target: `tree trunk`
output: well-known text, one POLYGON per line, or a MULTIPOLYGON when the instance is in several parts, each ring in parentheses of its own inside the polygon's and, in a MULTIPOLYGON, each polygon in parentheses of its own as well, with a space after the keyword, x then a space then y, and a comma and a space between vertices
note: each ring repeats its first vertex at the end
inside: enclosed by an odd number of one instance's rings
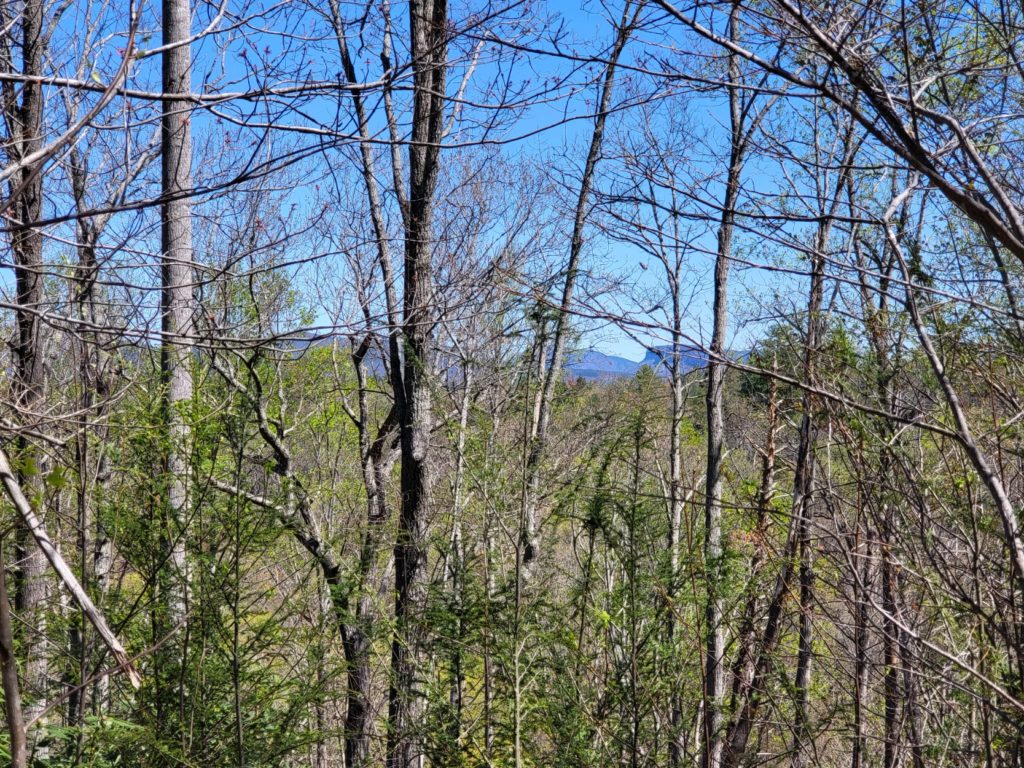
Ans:
MULTIPOLYGON (((373 721, 371 715, 371 645, 379 611, 377 607, 385 576, 381 562, 382 536, 389 514, 386 498, 386 481, 395 457, 394 446, 396 435, 395 408, 390 411, 372 442, 368 431, 371 415, 367 394, 369 390, 364 364, 365 355, 371 341, 369 335, 353 354, 359 394, 359 414, 357 422, 364 487, 367 495, 367 516, 353 594, 343 596, 345 610, 339 615, 348 679, 344 753, 346 768, 361 768, 369 764, 373 721), (355 615, 351 615, 353 601, 355 605, 355 615)), ((382 249, 381 258, 387 258, 386 249, 382 249)))
MULTIPOLYGON (((739 63, 736 55, 729 55, 729 100, 731 127, 731 147, 720 220, 714 275, 713 326, 710 346, 706 398, 707 432, 707 464, 705 485, 704 560, 707 594, 705 606, 705 665, 703 705, 703 744, 701 756, 701 768, 719 768, 722 762, 722 709, 725 683, 724 664, 725 638, 723 622, 721 517, 723 494, 723 465, 725 445, 724 406, 724 380, 726 369, 728 314, 728 280, 743 157, 743 117, 738 89, 739 63)), ((734 6, 730 19, 730 28, 734 35, 739 10, 734 6)))
MULTIPOLYGON (((162 150, 161 263, 162 284, 161 305, 162 342, 161 361, 165 398, 167 433, 166 463, 167 495, 165 529, 166 565, 163 580, 166 631, 178 630, 185 622, 188 609, 188 569, 185 544, 189 513, 190 433, 186 410, 192 398, 193 266, 191 205, 190 201, 192 152, 189 105, 186 100, 163 100, 161 131, 162 150)), ((189 0, 163 0, 163 44, 172 46, 162 53, 164 93, 186 93, 190 91, 191 54, 190 47, 191 14, 189 0)), ((167 645, 168 658, 160 663, 161 692, 158 706, 171 706, 176 692, 179 708, 184 700, 183 658, 187 639, 167 645)), ((158 714, 165 718, 167 711, 158 714)))
POLYGON ((854 579, 854 635, 855 655, 854 688, 854 730, 851 760, 851 768, 863 768, 867 758, 867 711, 869 651, 868 600, 867 593, 870 587, 870 581, 872 553, 870 536, 861 544, 861 525, 859 521, 851 550, 853 554, 852 565, 855 570, 854 579))
MULTIPOLYGON (((75 460, 78 472, 77 500, 79 565, 83 587, 93 589, 100 603, 108 587, 111 543, 95 512, 95 496, 101 493, 107 481, 106 429, 103 425, 110 389, 109 357, 104 348, 104 337, 98 330, 107 324, 105 306, 98 284, 100 273, 96 252, 99 234, 107 221, 105 217, 82 216, 77 223, 77 243, 78 262, 72 286, 76 318, 80 321, 78 375, 81 389, 78 428, 75 444, 75 460)), ((79 689, 88 676, 94 652, 85 615, 81 614, 70 630, 70 645, 78 665, 77 676, 71 683, 76 686, 68 700, 69 724, 81 726, 87 709, 88 691, 79 689)), ((86 160, 75 148, 71 150, 69 168, 76 213, 83 214, 88 210, 87 187, 89 176, 86 160)), ((106 710, 109 682, 107 676, 102 674, 92 689, 91 704, 94 713, 99 714, 106 710)), ((80 760, 85 736, 84 731, 77 736, 76 761, 80 760)), ((126 175, 132 179, 136 174, 130 170, 126 175)))
POLYGON ((466 455, 466 437, 468 427, 473 378, 472 362, 463 360, 463 390, 460 404, 455 475, 453 482, 452 523, 449 559, 447 573, 452 602, 456 617, 456 635, 453 641, 450 660, 449 700, 451 714, 450 737, 453 748, 458 752, 462 751, 465 672, 463 666, 463 647, 465 643, 465 598, 464 591, 466 567, 462 525, 466 455))
MULTIPOLYGON (((42 218, 42 173, 31 163, 15 174, 11 182, 12 206, 17 223, 11 237, 15 265, 17 334, 14 344, 13 396, 22 424, 31 424, 37 416, 36 411, 42 397, 45 378, 41 322, 37 313, 43 309, 44 289, 42 269, 43 255, 43 232, 35 226, 42 218)), ((47 648, 45 607, 48 591, 46 559, 34 542, 30 531, 22 525, 17 532, 16 558, 19 565, 15 573, 15 607, 24 631, 21 650, 26 659, 23 690, 26 722, 33 720, 45 710, 48 697, 49 657, 47 648)), ((21 104, 9 106, 8 125, 12 127, 10 154, 15 161, 41 149, 43 129, 41 84, 29 81, 22 86, 21 104)), ((29 76, 41 76, 43 64, 43 0, 26 0, 21 13, 22 53, 22 74, 29 76)), ((24 436, 18 439, 17 480, 33 494, 33 488, 43 474, 42 457, 24 436)))
MULTIPOLYGON (((751 583, 755 583, 767 553, 766 546, 770 509, 774 496, 774 481, 776 454, 776 440, 779 429, 779 414, 776 379, 772 378, 769 383, 768 408, 767 417, 768 425, 762 459, 761 475, 757 499, 757 521, 754 534, 754 551, 750 560, 748 573, 751 583)), ((739 704, 750 696, 759 660, 755 645, 760 599, 760 589, 755 587, 745 605, 737 642, 738 652, 732 668, 731 699, 730 710, 740 713, 739 704)), ((727 739, 724 763, 729 764, 732 750, 731 740, 727 739)))
POLYGON ((400 478, 401 504, 398 533, 394 549, 395 587, 395 628, 392 645, 392 677, 389 691, 387 760, 389 768, 417 768, 423 764, 421 741, 423 699, 417 674, 421 664, 426 586, 425 581, 426 547, 431 477, 430 439, 433 422, 429 381, 433 339, 432 284, 433 214, 440 148, 444 127, 448 40, 447 0, 411 0, 409 8, 413 78, 412 138, 409 147, 409 194, 405 236, 402 386, 394 392, 399 418, 401 467, 400 478))
POLYGON ((618 62, 635 25, 641 6, 628 0, 625 4, 603 75, 599 101, 577 198, 569 253, 561 299, 556 315, 550 360, 545 360, 545 344, 541 344, 539 364, 542 368, 547 362, 536 404, 528 456, 526 461, 522 508, 522 526, 519 558, 522 564, 520 578, 528 582, 536 564, 540 549, 538 500, 540 494, 541 468, 548 442, 548 429, 556 386, 561 379, 566 338, 569 331, 571 309, 585 240, 584 232, 588 217, 595 172, 601 156, 606 122, 613 94, 618 62))
POLYGON ((882 604, 886 615, 883 630, 884 696, 884 731, 883 768, 895 768, 898 760, 899 733, 898 712, 899 700, 898 663, 895 635, 899 632, 891 618, 895 613, 895 604, 893 590, 894 577, 890 554, 889 511, 885 504, 881 545, 882 553, 882 604))
MULTIPOLYGON (((388 332, 388 371, 394 397, 394 406, 373 440, 369 434, 370 412, 367 397, 368 389, 364 361, 373 343, 369 332, 352 356, 359 387, 359 414, 357 422, 364 487, 367 495, 367 526, 363 536, 354 595, 345 599, 350 611, 354 597, 355 615, 342 622, 341 630, 348 677, 344 751, 346 768, 361 768, 369 761, 372 724, 370 650, 377 617, 376 599, 384 578, 379 564, 382 530, 390 515, 387 507, 385 482, 391 467, 403 381, 400 327, 389 233, 375 166, 370 118, 359 89, 348 92, 359 129, 361 171, 382 280, 388 332)), ((329 4, 330 18, 344 74, 349 84, 359 82, 348 44, 340 3, 331 0, 329 4)), ((402 186, 398 148, 395 144, 392 148, 395 191, 404 222, 408 223, 409 209, 402 186)), ((390 108, 385 109, 391 135, 399 132, 390 108)), ((362 296, 364 317, 371 318, 374 311, 362 296)), ((381 58, 387 59, 388 35, 381 58)), ((390 97, 386 92, 385 99, 390 106, 390 97)))
MULTIPOLYGON (((679 552, 684 504, 682 485, 682 456, 680 432, 684 415, 685 399, 681 366, 682 322, 678 281, 677 277, 673 294, 673 350, 671 375, 672 403, 669 466, 669 527, 667 544, 669 549, 669 568, 667 589, 666 636, 670 658, 674 658, 678 652, 676 648, 678 630, 675 604, 679 575, 679 552)), ((675 768, 683 763, 683 729, 682 696, 676 691, 670 695, 669 713, 670 729, 668 738, 669 766, 675 768)))
MULTIPOLYGON (((188 427, 183 409, 192 398, 191 353, 193 326, 193 267, 191 205, 190 201, 192 150, 188 102, 164 99, 162 122, 162 232, 162 367, 165 380, 170 442, 168 457, 169 491, 170 588, 167 598, 171 624, 177 625, 185 616, 187 599, 187 576, 184 538, 189 490, 188 427)), ((163 87, 165 92, 181 93, 190 91, 190 48, 188 44, 179 44, 163 53, 163 87)), ((188 0, 163 0, 163 41, 165 45, 186 41, 190 34, 190 9, 188 0)))
POLYGON ((6 584, 6 565, 3 555, 3 545, 0 541, 0 672, 2 676, 6 719, 10 742, 11 768, 27 768, 27 745, 20 693, 20 686, 14 652, 14 643, 8 594, 6 584))
MULTIPOLYGON (((803 408, 794 492, 794 514, 798 521, 799 580, 800 588, 799 601, 800 617, 798 655, 795 687, 797 699, 794 720, 793 767, 800 768, 805 764, 806 756, 804 752, 810 740, 809 727, 809 692, 811 671, 813 634, 812 617, 814 596, 813 501, 815 469, 814 451, 816 436, 815 412, 816 400, 811 391, 817 384, 816 369, 818 351, 824 332, 822 313, 825 257, 831 230, 831 218, 824 218, 819 226, 812 257, 811 282, 808 300, 803 379, 808 386, 803 395, 803 408)), ((844 181, 841 175, 831 209, 833 213, 844 181)), ((826 209, 820 205, 823 214, 826 209)))

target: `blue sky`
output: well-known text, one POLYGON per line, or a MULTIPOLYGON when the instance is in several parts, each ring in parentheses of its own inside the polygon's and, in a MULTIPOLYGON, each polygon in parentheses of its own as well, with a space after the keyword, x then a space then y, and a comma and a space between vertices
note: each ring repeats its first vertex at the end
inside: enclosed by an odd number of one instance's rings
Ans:
MULTIPOLYGON (((233 14, 265 12, 261 32, 234 30, 224 21, 218 33, 194 44, 194 89, 208 91, 234 91, 293 81, 292 70, 301 69, 320 79, 336 78, 339 67, 329 40, 312 40, 309 9, 300 12, 265 1, 227 6, 233 14)), ((524 137, 503 147, 506 156, 561 169, 579 169, 590 138, 595 85, 575 90, 581 79, 567 60, 535 53, 519 55, 513 79, 535 93, 546 81, 568 76, 572 85, 555 90, 550 101, 525 108, 514 121, 489 132, 487 137, 505 140, 524 137)), ((608 15, 621 12, 592 1, 581 4, 552 0, 517 7, 524 17, 517 26, 498 29, 499 34, 510 35, 534 23, 539 34, 528 43, 537 48, 551 49, 544 37, 556 28, 564 31, 560 49, 584 56, 600 53, 613 39, 608 15)), ((621 290, 596 310, 640 312, 643 304, 658 303, 664 282, 647 256, 607 235, 596 220, 589 230, 585 268, 646 294, 640 304, 621 290)), ((85 5, 74 4, 57 33, 57 45, 81 52, 54 59, 55 75, 92 77, 105 82, 117 65, 124 44, 123 17, 109 9, 96 49, 86 53, 81 30, 89 26, 85 5)), ((711 176, 702 189, 712 204, 721 195, 715 173, 722 163, 725 112, 720 98, 691 97, 666 101, 653 111, 654 120, 685 110, 684 127, 693 134, 692 173, 711 176)), ((232 141, 234 149, 252 145, 252 152, 271 151, 262 142, 268 132, 237 127, 199 111, 193 123, 197 153, 194 170, 197 182, 220 182, 239 169, 205 155, 232 141)), ((690 300, 686 331, 695 339, 707 338, 711 255, 715 245, 713 226, 696 236, 684 292, 690 300)), ((246 102, 223 105, 221 112, 229 118, 309 126, 337 125, 337 98, 310 99, 300 112, 264 112, 266 104, 246 102)), ((628 334, 608 323, 580 323, 591 329, 580 344, 636 360, 643 356, 645 344, 664 343, 665 338, 639 328, 628 334)), ((606 174, 616 168, 616 148, 636 130, 636 110, 614 114, 609 121, 605 160, 599 170, 599 188, 609 188, 606 174)), ((752 294, 766 295, 779 278, 739 268, 733 270, 734 306, 742 317, 752 294)), ((669 46, 680 42, 658 30, 644 30, 632 40, 623 60, 631 65, 654 53, 671 60, 669 46)), ((130 114, 141 142, 157 128, 152 103, 131 114, 117 99, 104 114, 111 125, 130 114)), ((142 225, 134 214, 115 219, 111 230, 121 237, 131 232, 155 252, 155 211, 149 210, 142 225)), ((502 63, 484 58, 476 68, 466 96, 486 101, 485 87, 504 69, 502 63)), ((132 74, 130 86, 151 91, 159 88, 159 56, 140 60, 132 74)), ((372 81, 380 75, 373 39, 360 51, 355 40, 351 42, 363 77, 372 81)), ((138 47, 147 50, 159 45, 155 4, 145 6, 138 47)), ((301 211, 315 206, 317 195, 309 184, 297 183, 283 199, 301 211)), ((653 86, 625 70, 620 76, 619 98, 629 98, 653 86)), ((196 6, 194 29, 204 28, 220 7, 206 2, 196 6)), ((275 142, 316 148, 317 137, 279 133, 275 142)), ((732 347, 746 348, 755 332, 734 321, 732 347)), ((771 186, 774 170, 751 163, 747 172, 771 186)), ((49 201, 53 214, 69 211, 70 201, 55 194, 49 201)), ((139 184, 145 195, 154 191, 156 163, 139 184)), ((306 165, 309 183, 317 177, 316 161, 306 165)), ((406 10, 396 3, 393 14, 400 24, 406 10)), ((453 71, 452 82, 458 81, 465 59, 453 71)), ((592 63, 588 73, 595 78, 600 68, 592 63)), ((568 256, 568 230, 562 257, 568 256)), ((150 279, 156 280, 155 268, 149 269, 150 279)))

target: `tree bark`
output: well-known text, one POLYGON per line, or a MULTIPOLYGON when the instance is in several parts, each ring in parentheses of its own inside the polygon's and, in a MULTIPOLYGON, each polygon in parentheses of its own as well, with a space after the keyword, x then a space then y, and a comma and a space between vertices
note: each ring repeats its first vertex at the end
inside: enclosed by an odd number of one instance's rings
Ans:
POLYGON ((425 599, 426 541, 431 488, 431 458, 430 441, 433 419, 429 381, 435 320, 432 307, 433 211, 445 111, 448 39, 447 0, 411 0, 409 7, 413 85, 412 135, 408 150, 409 172, 408 214, 406 218, 402 331, 403 351, 401 386, 393 393, 398 407, 401 464, 400 479, 401 505, 397 538, 394 548, 395 588, 395 624, 391 657, 392 677, 389 691, 387 761, 389 768, 417 768, 424 763, 421 742, 423 699, 417 672, 421 664, 425 599))
MULTIPOLYGON (((718 232, 718 244, 714 273, 713 326, 709 354, 706 395, 707 445, 704 529, 704 562, 707 593, 705 605, 705 667, 704 671, 702 768, 720 768, 723 756, 722 715, 725 681, 724 659, 725 637, 723 622, 722 569, 722 536, 723 466, 725 447, 724 402, 724 379, 727 366, 726 340, 728 325, 728 280, 744 151, 743 112, 739 90, 740 71, 737 57, 731 53, 728 60, 729 80, 728 92, 731 132, 730 153, 718 232)), ((739 5, 734 4, 729 20, 730 34, 735 36, 739 5)))
MULTIPOLYGON (((14 345, 14 368, 13 395, 23 423, 30 424, 37 418, 36 409, 43 395, 45 376, 40 313, 44 302, 43 263, 43 231, 36 225, 42 219, 43 177, 35 163, 23 165, 11 180, 11 202, 17 224, 12 233, 17 305, 16 316, 17 333, 14 345)), ((26 658, 23 693, 26 720, 32 720, 45 710, 48 698, 49 658, 47 649, 45 607, 48 592, 46 561, 27 528, 19 527, 16 552, 19 566, 15 574, 15 607, 24 630, 22 650, 26 658)), ((5 104, 11 139, 9 153, 19 162, 39 151, 43 142, 43 99, 41 83, 28 80, 23 86, 20 104, 5 104)), ((41 77, 43 69, 44 28, 43 0, 26 0, 21 12, 22 74, 41 77)), ((25 436, 18 439, 17 480, 35 496, 34 487, 43 473, 42 458, 25 436)))
POLYGON ((870 587, 871 560, 872 554, 870 537, 862 544, 862 525, 858 522, 851 551, 853 554, 852 565, 855 570, 854 577, 854 643, 855 657, 853 703, 854 729, 851 759, 851 768, 863 768, 867 757, 867 711, 869 652, 868 600, 865 594, 870 587))
MULTIPOLYGON (((752 584, 757 577, 767 554, 766 539, 768 534, 769 514, 774 495, 774 481, 776 454, 776 440, 779 429, 779 414, 776 379, 771 379, 769 383, 767 418, 768 423, 765 444, 763 451, 760 483, 757 498, 757 521, 754 533, 754 551, 750 560, 748 572, 752 584)), ((731 698, 731 711, 740 713, 739 705, 742 700, 744 704, 751 694, 759 659, 755 645, 760 599, 758 588, 747 600, 740 626, 737 644, 738 652, 732 667, 731 698)), ((732 752, 731 739, 727 738, 724 762, 729 766, 732 752)))
MULTIPOLYGON (((353 596, 347 600, 355 603, 355 615, 341 628, 348 680, 344 751, 346 768, 362 768, 370 758, 371 726, 371 680, 370 657, 372 635, 378 618, 375 599, 384 577, 379 564, 382 530, 390 515, 385 494, 385 482, 392 464, 394 444, 398 435, 397 417, 400 399, 396 398, 391 411, 372 440, 369 429, 370 413, 367 397, 368 387, 364 361, 373 344, 369 330, 352 357, 358 381, 359 412, 355 420, 359 435, 363 482, 367 497, 367 517, 353 596)), ((349 94, 359 130, 360 167, 382 280, 387 324, 388 377, 394 394, 402 389, 403 378, 399 315, 394 272, 384 207, 376 174, 370 119, 360 92, 352 89, 349 94)), ((331 23, 344 74, 349 83, 356 83, 358 78, 348 45, 340 6, 337 0, 331 0, 329 6, 331 23)), ((396 193, 404 222, 408 220, 407 196, 401 189, 400 162, 394 153, 393 171, 396 193)), ((372 327, 373 310, 365 297, 360 297, 367 324, 372 327)), ((385 113, 391 133, 395 136, 399 130, 388 108, 385 113)), ((381 59, 388 58, 386 41, 381 59)))
MULTIPOLYGON (((77 488, 79 565, 83 586, 94 589, 100 603, 108 590, 112 543, 96 513, 94 497, 106 486, 108 472, 106 442, 108 431, 104 423, 111 391, 110 357, 104 347, 107 338, 99 329, 107 325, 106 309, 99 283, 100 273, 97 250, 100 235, 109 219, 109 215, 84 216, 89 209, 88 188, 90 177, 87 158, 75 148, 70 151, 69 174, 78 218, 76 247, 78 259, 72 287, 76 317, 82 323, 77 335, 79 348, 78 373, 81 390, 80 407, 75 444, 75 460, 78 472, 77 488)), ((77 689, 87 678, 94 649, 83 614, 71 629, 70 644, 78 663, 76 688, 68 700, 69 723, 81 725, 86 711, 87 691, 77 689)), ((109 685, 109 679, 102 674, 93 687, 91 699, 93 711, 100 714, 106 710, 109 685)), ((148 163, 151 154, 147 154, 133 167, 125 170, 124 178, 116 186, 110 201, 118 199, 130 183, 148 163)), ((76 760, 81 758, 84 734, 79 733, 76 760)))
MULTIPOLYGON (((161 222, 161 370, 163 379, 166 428, 166 508, 163 534, 166 560, 162 576, 163 606, 167 616, 162 631, 181 631, 174 643, 166 644, 164 658, 159 663, 157 708, 161 727, 167 726, 168 707, 176 705, 182 718, 186 693, 183 656, 187 654, 189 585, 186 540, 189 512, 190 478, 188 406, 193 396, 192 366, 193 304, 193 267, 191 195, 192 148, 189 104, 184 100, 165 98, 162 105, 161 138, 162 185, 161 222)), ((191 54, 190 47, 191 12, 189 0, 163 0, 163 44, 168 47, 161 56, 164 93, 190 93, 191 54)))
POLYGON ((466 440, 469 418, 473 379, 472 362, 464 359, 462 364, 463 372, 463 388, 459 411, 459 421, 456 445, 456 464, 453 482, 452 523, 447 576, 453 607, 456 614, 457 628, 450 657, 449 702, 451 713, 450 738, 454 748, 461 752, 463 739, 464 692, 465 675, 462 650, 465 642, 465 593, 466 567, 462 527, 463 523, 464 485, 466 461, 466 440))
POLYGON ((25 727, 23 716, 18 675, 14 652, 14 642, 6 580, 6 565, 3 555, 3 545, 0 541, 0 672, 2 676, 6 721, 10 742, 11 768, 27 768, 27 747, 25 727))
MULTIPOLYGON (((170 443, 167 456, 169 517, 168 530, 170 576, 167 602, 170 624, 174 627, 183 620, 187 609, 187 568, 184 538, 189 494, 189 473, 188 444, 190 432, 184 411, 193 394, 191 350, 194 318, 192 228, 190 199, 192 152, 189 108, 187 101, 164 99, 162 119, 162 227, 161 231, 162 269, 162 368, 164 379, 170 443)), ((163 53, 163 89, 168 93, 190 92, 191 47, 185 42, 190 36, 191 14, 188 0, 163 0, 163 45, 179 43, 163 53)))
MULTIPOLYGON (((668 532, 669 568, 667 589, 666 636, 669 652, 674 657, 677 652, 676 648, 678 629, 675 600, 678 588, 681 532, 685 502, 682 486, 682 462, 681 429, 684 416, 685 398, 683 387, 683 372, 681 368, 682 320, 681 302, 678 270, 676 270, 673 286, 673 350, 671 372, 672 408, 670 424, 669 467, 669 528, 668 532)), ((670 731, 668 739, 669 765, 673 767, 681 765, 684 754, 682 696, 674 691, 670 696, 669 713, 670 731)))
POLYGON ((846 133, 840 170, 830 199, 819 199, 820 220, 811 257, 811 279, 807 309, 807 325, 804 354, 803 379, 807 386, 803 395, 803 410, 794 491, 794 514, 798 520, 798 538, 800 599, 800 622, 797 669, 795 679, 797 699, 794 721, 793 768, 801 768, 806 760, 805 750, 811 741, 809 692, 813 651, 814 553, 813 538, 815 464, 816 416, 817 401, 811 391, 817 386, 817 365, 819 348, 824 339, 823 299, 825 275, 825 261, 831 235, 833 218, 839 206, 841 194, 846 184, 855 149, 852 126, 846 133))
MULTIPOLYGON (((811 671, 813 634, 812 617, 814 594, 813 547, 812 536, 815 463, 814 448, 817 427, 814 418, 815 400, 809 389, 805 390, 799 452, 796 472, 794 494, 794 514, 798 521, 799 590, 799 640, 795 688, 797 697, 794 722, 793 768, 802 768, 806 757, 804 752, 809 741, 809 691, 811 671)), ((824 247, 827 240, 827 226, 813 255, 811 287, 808 308, 808 326, 805 351, 804 378, 809 386, 815 386, 815 364, 821 333, 821 308, 824 272, 824 247)))

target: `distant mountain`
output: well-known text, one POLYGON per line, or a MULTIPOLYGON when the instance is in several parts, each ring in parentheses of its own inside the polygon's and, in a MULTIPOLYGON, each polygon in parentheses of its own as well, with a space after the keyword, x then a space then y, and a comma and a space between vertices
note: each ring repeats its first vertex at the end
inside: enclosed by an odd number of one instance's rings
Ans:
MULTIPOLYGON (((567 375, 571 378, 593 381, 632 377, 644 366, 652 368, 659 377, 668 378, 671 373, 671 361, 672 345, 662 345, 649 348, 641 361, 637 362, 613 355, 608 355, 593 349, 582 351, 570 356, 565 365, 567 375)), ((708 356, 702 348, 689 345, 679 345, 681 371, 685 373, 704 367, 708 364, 708 356)), ((749 356, 749 351, 734 351, 729 354, 735 360, 746 360, 749 356)))
MULTIPOLYGON (((565 365, 567 375, 572 378, 593 381, 632 377, 644 366, 652 368, 659 377, 669 377, 671 369, 671 345, 648 348, 645 358, 638 362, 612 355, 608 355, 593 349, 582 351, 569 356, 565 365)), ((687 346, 680 349, 682 370, 685 372, 705 366, 707 362, 706 354, 700 348, 687 346)))
MULTIPOLYGON (((667 377, 671 374, 672 362, 672 345, 664 345, 650 348, 649 347, 641 365, 651 366, 659 376, 667 377)), ((679 345, 680 368, 684 373, 707 365, 708 359, 705 351, 699 347, 687 345, 679 345)))
POLYGON ((608 355, 593 349, 570 354, 565 362, 565 369, 570 378, 589 380, 602 380, 634 376, 642 364, 618 356, 608 355))
MULTIPOLYGON (((566 376, 571 379, 591 381, 604 381, 633 377, 644 365, 652 368, 659 377, 668 378, 671 370, 671 344, 648 348, 644 358, 638 362, 619 356, 606 354, 595 349, 583 350, 568 354, 564 367, 566 376)), ((298 355, 313 347, 328 346, 339 340, 345 348, 348 344, 339 337, 304 335, 288 339, 282 346, 291 347, 298 355)), ((705 351, 698 346, 680 345, 681 367, 684 373, 707 366, 707 358, 705 351)), ((365 361, 371 375, 382 376, 387 372, 380 349, 375 345, 370 349, 365 361)), ((451 382, 460 380, 457 363, 453 363, 447 373, 451 382)), ((746 359, 750 352, 733 352, 733 357, 740 360, 746 359)))

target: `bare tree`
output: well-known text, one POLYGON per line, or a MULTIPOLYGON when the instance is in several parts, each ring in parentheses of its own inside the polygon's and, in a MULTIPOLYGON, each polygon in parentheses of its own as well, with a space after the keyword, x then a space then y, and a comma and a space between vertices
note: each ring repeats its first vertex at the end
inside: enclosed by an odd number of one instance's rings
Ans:
MULTIPOLYGON (((38 421, 45 385, 44 352, 41 313, 44 309, 43 232, 39 225, 43 218, 43 174, 40 165, 30 161, 44 146, 43 90, 39 82, 26 82, 19 95, 9 83, 3 90, 3 108, 6 127, 5 152, 18 169, 10 178, 5 218, 12 224, 11 244, 15 262, 17 333, 13 347, 15 370, 12 399, 22 422, 31 427, 38 421)), ((45 556, 35 545, 29 530, 22 528, 18 533, 15 606, 25 628, 24 642, 27 660, 23 690, 26 720, 33 720, 47 708, 50 655, 46 646, 46 601, 49 593, 45 556)), ((45 3, 39 0, 24 3, 14 19, 2 14, 5 28, 20 31, 20 73, 34 78, 43 75, 43 60, 46 52, 45 3)), ((18 480, 32 489, 45 474, 44 457, 24 435, 18 441, 18 480)), ((11 34, 4 34, 2 56, 6 69, 13 69, 11 34)))
POLYGON ((541 343, 538 364, 542 373, 530 438, 529 452, 526 461, 522 505, 522 534, 521 551, 517 555, 522 561, 522 578, 528 582, 533 567, 539 555, 539 487, 555 389, 563 374, 566 340, 570 327, 575 292, 584 250, 586 229, 592 203, 591 198, 597 167, 602 157, 605 128, 612 105, 618 66, 629 39, 635 31, 645 4, 627 0, 615 25, 615 35, 604 64, 589 145, 576 197, 570 245, 561 297, 555 314, 550 355, 541 343))
MULTIPOLYGON (((731 52, 728 57, 728 96, 730 127, 729 154, 724 182, 713 283, 712 331, 708 352, 709 358, 706 395, 707 432, 707 462, 705 479, 704 562, 707 590, 705 617, 706 648, 703 705, 703 743, 701 762, 703 768, 720 768, 723 754, 722 709, 725 692, 725 633, 722 588, 723 581, 721 532, 725 441, 724 406, 724 379, 728 361, 727 335, 728 321, 728 281, 744 163, 753 126, 747 125, 753 100, 741 90, 741 70, 739 57, 731 52)), ((729 40, 740 38, 738 6, 734 4, 729 14, 728 29, 729 40)))
MULTIPOLYGON (((166 542, 166 572, 163 586, 168 628, 172 631, 179 630, 187 620, 189 605, 189 581, 186 543, 190 513, 190 432, 188 408, 193 396, 192 353, 194 314, 191 190, 192 184, 192 143, 189 102, 185 99, 165 98, 162 105, 161 126, 161 369, 164 387, 167 430, 167 512, 164 535, 166 542)), ((162 27, 164 49, 162 55, 163 92, 169 94, 189 93, 191 77, 191 11, 189 0, 164 0, 162 27)), ((176 688, 179 707, 186 694, 184 687, 173 678, 173 663, 162 675, 162 706, 171 705, 176 688)))
POLYGON ((2 557, 2 544, 0 544, 0 669, 2 673, 6 721, 10 742, 11 764, 13 768, 24 768, 27 764, 27 747, 16 661, 9 600, 6 584, 6 567, 2 557))

